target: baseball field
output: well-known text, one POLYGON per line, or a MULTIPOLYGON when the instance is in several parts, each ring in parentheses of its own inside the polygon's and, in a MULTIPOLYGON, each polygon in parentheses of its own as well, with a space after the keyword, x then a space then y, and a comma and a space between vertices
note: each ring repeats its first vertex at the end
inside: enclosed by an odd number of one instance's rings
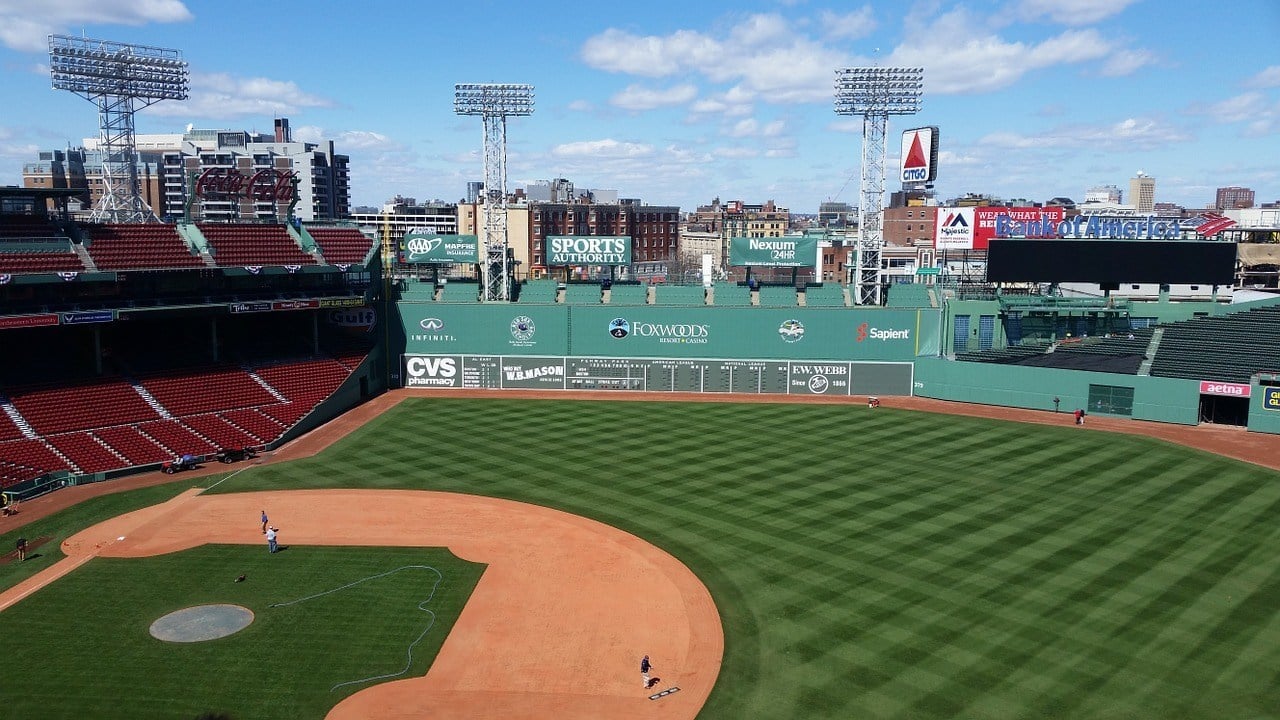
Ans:
MULTIPOLYGON (((408 398, 311 458, 246 467, 192 499, 189 482, 100 498, 20 528, 21 534, 49 539, 38 551, 52 562, 60 543, 101 520, 158 502, 187 503, 164 517, 237 526, 201 545, 165 524, 139 526, 138 541, 152 557, 97 557, 0 613, 0 630, 9 663, 0 701, 23 717, 180 717, 218 708, 237 718, 316 718, 361 696, 360 687, 332 691, 331 684, 400 670, 408 643, 423 630, 422 583, 395 575, 387 587, 280 618, 266 608, 399 567, 430 566, 445 578, 426 606, 434 617, 409 663, 411 676, 452 672, 430 664, 508 563, 486 539, 543 557, 561 541, 582 548, 522 576, 528 582, 572 583, 564 597, 605 592, 627 574, 650 578, 618 598, 594 598, 623 608, 627 626, 617 637, 588 609, 571 606, 538 621, 586 628, 577 645, 519 647, 540 670, 520 696, 629 693, 616 717, 783 718, 1275 718, 1280 709, 1280 473, 1149 438, 1092 430, 850 405, 408 398), (201 645, 184 689, 163 678, 191 661, 192 647, 157 642, 144 631, 164 608, 202 602, 237 602, 264 618, 235 636, 201 645), (357 524, 330 546, 284 524, 285 554, 270 557, 254 532, 258 504, 280 509, 297 526, 310 514, 326 526, 357 524), (663 688, 711 674, 715 686, 700 709, 676 695, 648 701, 634 666, 642 652, 652 654, 663 688), (683 563, 710 593, 720 626, 712 629, 671 597, 697 597, 671 570, 644 575, 665 553, 683 563), (654 648, 681 647, 703 632, 724 637, 719 667, 686 667, 654 648), (574 687, 579 660, 566 647, 621 675, 616 686, 574 687), (432 530, 396 546, 378 525, 396 513, 432 530), (520 532, 509 500, 540 507, 545 530, 520 532), (635 536, 636 563, 592 561, 627 544, 635 536), (453 493, 481 497, 446 506, 453 493), (561 564, 588 568, 574 577, 561 564)), ((38 570, 38 560, 0 565, 0 587, 9 587, 38 570)), ((539 717, 518 699, 486 696, 507 717, 539 717)), ((492 617, 516 619, 522 601, 516 598, 492 617)), ((11 549, 16 529, 0 538, 11 549)))

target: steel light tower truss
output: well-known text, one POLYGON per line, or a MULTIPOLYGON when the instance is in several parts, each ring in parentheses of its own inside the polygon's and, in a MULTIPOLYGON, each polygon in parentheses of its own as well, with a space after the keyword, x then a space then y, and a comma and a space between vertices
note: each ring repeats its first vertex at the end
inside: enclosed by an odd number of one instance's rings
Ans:
POLYGON ((148 222, 157 219, 143 198, 139 184, 134 127, 134 112, 162 100, 184 100, 188 97, 189 67, 178 50, 51 34, 48 38, 52 84, 53 89, 68 90, 94 103, 99 109, 104 193, 92 211, 91 220, 111 222, 148 222))
POLYGON ((455 84, 454 110, 456 114, 482 117, 484 133, 484 178, 485 255, 481 265, 482 302, 509 300, 512 280, 507 221, 507 174, 506 125, 508 116, 530 116, 534 110, 533 86, 528 84, 455 84))
POLYGON ((888 117, 892 115, 912 115, 920 111, 924 68, 884 67, 836 69, 834 110, 837 114, 861 116, 863 120, 861 171, 861 194, 859 212, 859 240, 855 267, 854 296, 856 304, 881 304, 881 249, 883 245, 883 205, 888 117))

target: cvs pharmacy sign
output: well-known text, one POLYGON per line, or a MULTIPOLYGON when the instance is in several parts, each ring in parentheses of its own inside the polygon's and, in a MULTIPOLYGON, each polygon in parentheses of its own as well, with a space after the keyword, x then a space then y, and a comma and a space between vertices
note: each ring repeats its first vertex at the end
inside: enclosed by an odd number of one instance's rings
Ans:
POLYGON ((405 369, 406 387, 461 387, 459 368, 460 359, 456 357, 405 356, 405 369))

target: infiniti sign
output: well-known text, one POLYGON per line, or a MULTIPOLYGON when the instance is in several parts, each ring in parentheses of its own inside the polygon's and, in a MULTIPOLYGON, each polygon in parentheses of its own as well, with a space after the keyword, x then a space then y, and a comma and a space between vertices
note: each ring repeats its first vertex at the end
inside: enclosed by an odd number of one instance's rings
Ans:
POLYGON ((435 318, 425 318, 418 323, 423 330, 432 331, 441 331, 444 327, 444 323, 441 319, 435 318))

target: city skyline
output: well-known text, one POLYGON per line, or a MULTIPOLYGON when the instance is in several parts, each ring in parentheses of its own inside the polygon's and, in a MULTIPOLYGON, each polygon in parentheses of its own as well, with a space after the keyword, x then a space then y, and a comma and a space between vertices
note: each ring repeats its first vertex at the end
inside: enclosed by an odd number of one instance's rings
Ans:
POLYGON ((874 64, 925 68, 923 111, 890 121, 887 191, 897 190, 898 135, 909 126, 940 126, 939 197, 973 192, 1043 201, 1058 195, 1082 200, 1086 189, 1109 184, 1124 188, 1139 170, 1156 179, 1155 201, 1212 207, 1217 187, 1250 186, 1259 203, 1280 200, 1280 69, 1266 35, 1280 25, 1280 7, 1267 0, 1247 0, 1218 15, 1175 4, 1120 0, 1016 0, 967 3, 921 1, 902 10, 887 1, 851 6, 822 2, 649 3, 642 17, 620 4, 589 14, 563 14, 500 1, 451 6, 313 3, 305 13, 288 4, 257 4, 243 12, 211 11, 201 3, 56 0, 35 8, 0 0, 0 70, 11 111, 0 119, 0 185, 20 184, 22 164, 97 135, 98 115, 84 99, 49 88, 47 34, 62 33, 180 49, 192 67, 191 99, 159 104, 137 114, 137 133, 177 133, 188 127, 269 132, 276 117, 289 117, 298 140, 334 139, 337 152, 351 156, 352 205, 376 205, 398 195, 457 202, 469 181, 483 179, 480 121, 452 114, 454 83, 513 82, 535 85, 535 113, 508 123, 510 188, 564 176, 580 187, 617 190, 619 196, 690 210, 713 199, 775 202, 795 212, 812 213, 827 199, 857 205, 861 121, 832 112, 835 69, 874 64))

